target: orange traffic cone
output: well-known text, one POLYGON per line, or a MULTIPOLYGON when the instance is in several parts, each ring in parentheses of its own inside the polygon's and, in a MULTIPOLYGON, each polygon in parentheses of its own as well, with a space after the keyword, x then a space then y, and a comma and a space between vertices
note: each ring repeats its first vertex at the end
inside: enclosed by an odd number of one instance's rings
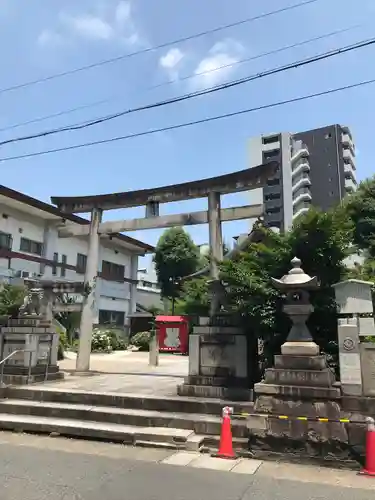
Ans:
POLYGON ((233 412, 233 408, 227 406, 222 409, 222 420, 221 431, 220 444, 219 449, 217 454, 211 455, 214 457, 226 459, 235 459, 237 458, 234 452, 233 447, 231 425, 231 420, 230 416, 233 412))
POLYGON ((365 468, 359 474, 375 477, 375 420, 369 416, 366 420, 368 425, 367 429, 366 442, 366 457, 365 468))

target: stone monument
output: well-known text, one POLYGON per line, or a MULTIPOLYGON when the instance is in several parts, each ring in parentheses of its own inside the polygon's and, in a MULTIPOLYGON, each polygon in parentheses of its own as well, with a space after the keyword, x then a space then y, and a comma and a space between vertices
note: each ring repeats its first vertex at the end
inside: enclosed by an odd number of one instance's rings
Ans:
POLYGON ((286 340, 281 349, 281 355, 276 355, 274 367, 265 371, 265 378, 261 383, 255 384, 254 390, 257 397, 255 405, 256 411, 276 413, 283 415, 289 415, 297 410, 300 415, 324 417, 339 413, 339 406, 333 402, 341 397, 340 388, 335 379, 333 371, 328 367, 325 356, 320 354, 318 345, 314 341, 306 324, 307 320, 314 309, 309 300, 309 291, 318 288, 317 278, 308 276, 301 268, 301 261, 296 257, 292 261, 292 268, 289 273, 280 279, 273 279, 273 285, 286 295, 286 301, 283 309, 292 321, 292 327, 286 340))
POLYGON ((7 326, 1 327, 1 335, 0 360, 8 359, 0 366, 1 384, 26 384, 39 381, 63 378, 63 374, 59 370, 57 363, 57 357, 59 341, 59 335, 53 324, 53 311, 56 305, 56 299, 59 294, 70 293, 83 293, 83 284, 65 282, 25 280, 28 291, 23 304, 20 309, 18 318, 8 320, 7 326))
POLYGON ((365 341, 366 337, 375 336, 375 328, 373 314, 372 289, 374 283, 351 279, 338 283, 334 286, 337 309, 339 317, 338 322, 339 357, 340 371, 340 378, 343 396, 375 396, 375 344, 365 341))
POLYGON ((217 314, 207 318, 203 317, 199 318, 199 325, 193 327, 193 330, 189 337, 189 374, 184 383, 177 388, 179 396, 209 397, 234 400, 248 401, 252 399, 252 391, 249 387, 250 383, 249 378, 248 363, 247 340, 242 328, 235 322, 233 316, 222 314, 217 314))

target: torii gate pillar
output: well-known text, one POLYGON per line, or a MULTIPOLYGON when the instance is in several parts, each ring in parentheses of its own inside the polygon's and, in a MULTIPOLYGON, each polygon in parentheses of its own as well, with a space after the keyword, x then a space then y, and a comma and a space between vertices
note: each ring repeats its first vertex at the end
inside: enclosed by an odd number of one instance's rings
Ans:
POLYGON ((93 327, 92 320, 94 315, 94 311, 97 306, 96 301, 96 284, 98 273, 99 252, 100 244, 99 226, 102 218, 102 210, 94 208, 91 213, 88 254, 84 282, 89 292, 84 299, 80 323, 80 332, 79 347, 76 365, 76 370, 80 372, 87 372, 90 368, 90 358, 92 338, 92 331, 93 327))

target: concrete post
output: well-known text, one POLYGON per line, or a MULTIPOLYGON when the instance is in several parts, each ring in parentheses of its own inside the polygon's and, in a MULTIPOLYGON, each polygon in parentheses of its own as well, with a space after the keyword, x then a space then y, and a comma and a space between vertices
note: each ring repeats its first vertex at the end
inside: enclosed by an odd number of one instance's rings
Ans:
POLYGON ((158 366, 159 364, 159 344, 157 335, 155 330, 154 330, 150 341, 149 350, 149 366, 158 366))
POLYGON ((222 234, 220 212, 221 208, 220 197, 220 193, 214 192, 210 192, 208 196, 208 214, 209 236, 209 241, 211 254, 210 271, 211 279, 217 280, 219 277, 219 273, 218 262, 223 261, 223 249, 222 234))
POLYGON ((138 255, 132 255, 131 257, 130 274, 130 278, 136 282, 131 283, 130 286, 130 301, 129 314, 132 314, 136 312, 137 289, 137 283, 136 283, 138 271, 138 255))
MULTIPOLYGON (((51 228, 50 223, 48 220, 45 224, 43 232, 43 240, 42 253, 41 257, 44 259, 48 259, 50 257, 49 252, 50 254, 50 250, 49 246, 51 238, 51 228)), ((43 276, 46 272, 46 264, 42 262, 40 265, 39 274, 43 276)))
POLYGON ((98 231, 102 216, 102 209, 93 209, 91 215, 88 255, 84 283, 90 287, 90 293, 84 298, 81 316, 80 329, 80 334, 79 347, 76 365, 77 371, 85 372, 89 370, 90 366, 90 360, 92 336, 92 330, 94 314, 94 309, 96 306, 96 281, 98 273, 99 259, 100 238, 98 231))

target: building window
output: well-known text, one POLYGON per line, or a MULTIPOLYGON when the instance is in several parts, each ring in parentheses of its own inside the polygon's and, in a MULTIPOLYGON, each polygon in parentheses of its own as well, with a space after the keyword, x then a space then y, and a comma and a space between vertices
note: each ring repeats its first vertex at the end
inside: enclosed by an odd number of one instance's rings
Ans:
POLYGON ((43 248, 43 244, 40 242, 35 241, 25 238, 21 238, 20 243, 20 251, 24 252, 41 256, 42 254, 43 248))
POLYGON ((12 244, 13 240, 11 234, 10 234, 3 232, 0 231, 0 249, 4 249, 11 250, 12 248, 12 244))
POLYGON ((275 208, 271 208, 267 209, 266 213, 267 215, 278 214, 280 213, 280 208, 278 207, 273 207, 275 208))
POLYGON ((332 138, 332 134, 331 133, 327 133, 326 135, 325 133, 325 139, 329 139, 332 138))
POLYGON ((111 281, 123 281, 125 274, 125 266, 102 260, 102 270, 101 277, 104 279, 111 281))
POLYGON ((102 325, 106 324, 110 324, 118 326, 124 326, 125 317, 125 313, 117 311, 99 310, 99 323, 102 325))
POLYGON ((276 186, 280 184, 280 179, 274 178, 276 179, 269 179, 267 182, 267 186, 276 186))
POLYGON ((262 144, 265 145, 272 144, 279 141, 279 136, 277 135, 274 136, 262 137, 262 144))
POLYGON ((275 149, 275 150, 268 151, 265 153, 264 154, 264 159, 265 161, 270 160, 274 158, 279 156, 280 155, 280 151, 279 149, 275 149))
POLYGON ((272 193, 265 195, 265 201, 275 200, 279 200, 281 198, 281 194, 279 193, 272 193))
POLYGON ((65 277, 66 276, 66 272, 67 256, 63 254, 62 257, 62 264, 60 273, 61 277, 65 277))
POLYGON ((57 275, 57 268, 58 258, 58 254, 56 251, 53 255, 53 259, 52 274, 53 276, 57 275))
POLYGON ((86 270, 87 262, 87 256, 83 254, 77 253, 76 272, 80 274, 85 274, 86 270))

